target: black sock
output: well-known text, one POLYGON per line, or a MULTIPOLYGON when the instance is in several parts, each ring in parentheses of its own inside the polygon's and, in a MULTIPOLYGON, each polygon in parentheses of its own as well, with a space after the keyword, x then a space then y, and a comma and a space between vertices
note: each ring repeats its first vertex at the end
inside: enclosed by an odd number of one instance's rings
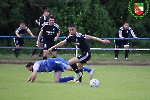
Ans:
POLYGON ((71 64, 73 65, 70 65, 75 73, 79 73, 79 71, 76 64, 71 64))
POLYGON ((43 54, 43 49, 41 49, 39 54, 43 55, 41 54, 43 54))
POLYGON ((115 51, 115 58, 119 58, 118 57, 119 50, 115 50, 114 53, 115 51))
MULTIPOLYGON (((79 79, 79 82, 82 82, 82 75, 79 79)), ((81 72, 83 75, 83 70, 82 69, 78 71, 81 72)))
POLYGON ((53 57, 51 58, 55 58, 57 57, 53 57))
POLYGON ((129 50, 125 50, 125 58, 128 58, 129 50))
POLYGON ((83 70, 81 69, 78 71, 81 72, 83 75, 83 70))
POLYGON ((18 54, 20 53, 18 52, 22 49, 15 49, 14 51, 18 54))
POLYGON ((43 56, 43 60, 47 59, 47 56, 43 56))
POLYGON ((19 51, 21 49, 14 49, 15 56, 18 57, 19 51))
POLYGON ((39 54, 37 55, 40 57, 44 56, 43 55, 43 49, 41 49, 39 54))
MULTIPOLYGON (((35 55, 38 49, 34 49, 32 53, 32 55, 35 55)), ((36 47, 37 47, 37 46, 36 45, 36 47)))

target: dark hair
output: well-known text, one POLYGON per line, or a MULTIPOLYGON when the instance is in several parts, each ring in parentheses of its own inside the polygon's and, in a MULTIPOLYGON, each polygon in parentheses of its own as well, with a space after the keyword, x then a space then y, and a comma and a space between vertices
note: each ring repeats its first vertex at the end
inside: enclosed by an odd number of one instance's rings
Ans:
POLYGON ((126 21, 126 22, 123 23, 126 24, 127 23, 128 24, 130 23, 126 21))
POLYGON ((56 18, 52 15, 51 14, 49 18, 55 19, 56 18))
POLYGON ((28 62, 26 65, 26 67, 31 67, 29 66, 34 65, 34 63, 32 62, 28 62))
POLYGON ((25 21, 21 21, 20 24, 23 24, 21 23, 26 24, 25 21))
POLYGON ((73 24, 69 24, 68 27, 75 27, 75 25, 73 24))
POLYGON ((50 12, 50 10, 49 9, 45 9, 44 12, 50 12))

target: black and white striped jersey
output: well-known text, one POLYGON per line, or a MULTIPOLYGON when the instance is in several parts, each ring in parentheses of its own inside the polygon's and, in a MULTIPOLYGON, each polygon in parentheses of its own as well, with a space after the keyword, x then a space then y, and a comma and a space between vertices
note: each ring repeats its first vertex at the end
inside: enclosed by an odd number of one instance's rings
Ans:
POLYGON ((46 16, 42 15, 42 17, 41 15, 37 21, 39 22, 39 28, 41 29, 45 21, 46 23, 48 20, 46 16))
POLYGON ((54 39, 58 32, 59 34, 60 32, 60 28, 58 24, 54 23, 55 24, 51 26, 49 22, 46 22, 43 24, 43 28, 42 26, 41 31, 43 31, 43 35, 42 33, 43 38, 43 42, 46 43, 54 43, 54 39))
POLYGON ((117 34, 116 33, 116 38, 125 37, 123 38, 128 38, 129 36, 129 34, 131 34, 133 38, 135 35, 131 27, 130 27, 127 29, 126 30, 123 26, 121 27, 120 27, 117 34))
POLYGON ((22 30, 19 26, 16 30, 17 33, 21 36, 25 36, 26 32, 30 29, 27 27, 26 27, 23 29, 22 30))
POLYGON ((90 50, 90 48, 86 40, 86 34, 77 33, 77 31, 75 36, 70 35, 72 34, 68 35, 68 37, 64 40, 67 42, 74 42, 75 44, 76 45, 77 45, 79 49, 80 49, 82 53, 85 52, 89 52, 90 50))

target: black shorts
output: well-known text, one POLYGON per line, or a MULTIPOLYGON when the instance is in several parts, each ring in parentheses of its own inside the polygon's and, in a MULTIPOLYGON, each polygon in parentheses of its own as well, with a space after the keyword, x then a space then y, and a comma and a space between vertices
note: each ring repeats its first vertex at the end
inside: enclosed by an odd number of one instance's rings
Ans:
POLYGON ((24 39, 22 38, 14 38, 14 44, 17 45, 24 46, 24 39))
POLYGON ((76 57, 79 59, 80 63, 83 63, 81 64, 86 63, 87 63, 88 59, 89 61, 91 57, 91 53, 89 52, 83 52, 80 56, 76 57))
POLYGON ((128 40, 114 40, 115 46, 115 48, 121 48, 123 44, 123 47, 125 45, 129 45, 129 44, 128 40))
MULTIPOLYGON (((56 44, 50 43, 43 43, 43 50, 47 50, 56 44)), ((51 51, 57 51, 57 49, 55 48, 51 51)))
POLYGON ((43 38, 40 38, 40 43, 43 43, 43 38))

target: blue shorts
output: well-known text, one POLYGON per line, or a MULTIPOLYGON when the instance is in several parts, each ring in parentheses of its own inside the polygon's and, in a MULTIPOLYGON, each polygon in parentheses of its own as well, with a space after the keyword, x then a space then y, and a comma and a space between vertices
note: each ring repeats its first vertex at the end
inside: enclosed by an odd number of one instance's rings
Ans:
POLYGON ((64 72, 64 68, 65 69, 69 66, 68 62, 61 58, 57 61, 54 62, 57 63, 57 66, 54 71, 57 72, 59 71, 64 72))

